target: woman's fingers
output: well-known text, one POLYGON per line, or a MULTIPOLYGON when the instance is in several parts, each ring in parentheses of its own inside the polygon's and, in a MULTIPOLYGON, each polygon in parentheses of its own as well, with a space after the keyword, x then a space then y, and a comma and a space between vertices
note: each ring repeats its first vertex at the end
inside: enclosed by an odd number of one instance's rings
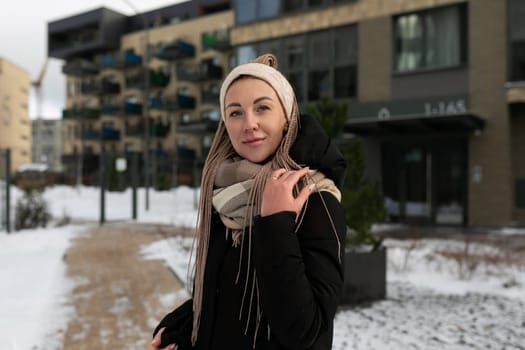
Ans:
POLYGON ((265 216, 282 211, 292 211, 297 213, 301 210, 311 191, 311 187, 304 187, 295 198, 293 192, 294 186, 298 183, 300 179, 308 173, 309 169, 307 167, 299 170, 291 170, 281 169, 275 170, 267 181, 263 194, 261 206, 261 215, 265 216))
POLYGON ((148 346, 148 350, 159 350, 159 347, 161 343, 161 337, 163 332, 165 328, 161 328, 157 333, 153 339, 149 347, 148 346))
POLYGON ((158 347, 160 347, 162 334, 165 329, 166 328, 161 328, 157 334, 156 334, 147 350, 174 350, 178 349, 176 344, 172 344, 165 347, 161 349, 158 347))
POLYGON ((295 185, 300 179, 302 177, 308 173, 309 169, 310 168, 301 168, 303 169, 296 170, 292 170, 280 169, 273 171, 270 177, 271 180, 277 180, 281 182, 288 182, 293 185, 295 185))

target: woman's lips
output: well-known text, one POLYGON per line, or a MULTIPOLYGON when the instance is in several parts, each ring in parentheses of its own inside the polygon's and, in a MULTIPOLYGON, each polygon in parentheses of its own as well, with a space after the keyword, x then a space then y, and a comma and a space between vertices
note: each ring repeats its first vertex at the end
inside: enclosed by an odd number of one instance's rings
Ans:
POLYGON ((253 138, 251 139, 243 140, 242 143, 248 146, 257 146, 261 144, 264 140, 264 138, 253 138))

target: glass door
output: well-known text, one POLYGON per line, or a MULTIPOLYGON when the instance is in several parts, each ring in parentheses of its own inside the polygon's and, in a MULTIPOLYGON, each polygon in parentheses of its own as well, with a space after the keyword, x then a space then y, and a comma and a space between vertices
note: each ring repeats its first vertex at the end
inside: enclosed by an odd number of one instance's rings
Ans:
POLYGON ((430 221, 432 214, 432 155, 428 148, 419 144, 410 145, 392 142, 383 144, 382 153, 382 171, 383 189, 385 197, 385 206, 389 217, 392 221, 415 222, 426 222, 430 221))
POLYGON ((385 205, 389 219, 395 222, 420 223, 432 223, 450 225, 460 225, 465 222, 466 184, 466 143, 459 140, 455 141, 447 139, 446 144, 441 140, 415 142, 411 144, 404 142, 384 142, 382 146, 382 181, 385 200, 385 205))

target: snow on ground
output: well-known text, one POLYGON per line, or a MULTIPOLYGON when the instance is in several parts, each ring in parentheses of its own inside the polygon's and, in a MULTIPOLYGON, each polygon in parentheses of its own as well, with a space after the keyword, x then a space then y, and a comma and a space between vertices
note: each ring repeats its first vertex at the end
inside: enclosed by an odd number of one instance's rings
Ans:
POLYGON ((44 339, 52 346, 61 344, 59 330, 64 329, 72 312, 67 299, 67 294, 74 286, 74 281, 65 278, 65 266, 63 258, 72 237, 81 232, 81 228, 76 226, 69 226, 60 228, 29 230, 14 234, 0 233, 0 337, 2 341, 1 349, 13 350, 30 349, 44 339))
MULTIPOLYGON (((341 306, 336 316, 334 334, 334 349, 525 349, 525 266, 522 250, 514 250, 511 242, 519 238, 523 242, 523 229, 503 228, 489 232, 490 237, 504 237, 504 240, 480 240, 466 241, 450 239, 386 239, 385 244, 388 248, 387 300, 356 307, 341 306)), ((45 339, 46 344, 60 344, 61 330, 72 316, 67 300, 68 291, 79 281, 68 280, 64 275, 65 268, 62 258, 74 237, 81 234, 87 228, 86 224, 17 232, 12 234, 0 233, 0 335, 4 344, 0 348, 10 350, 30 350, 45 339)), ((138 191, 138 222, 153 222, 192 227, 196 221, 195 202, 197 191, 186 186, 166 192, 150 191, 150 211, 144 211, 144 191, 138 191)), ((73 222, 95 224, 99 217, 99 190, 85 187, 75 188, 57 186, 47 190, 44 195, 56 220, 67 214, 73 222)), ((187 282, 187 267, 191 245, 191 238, 171 237, 143 247, 144 258, 162 258, 183 282, 187 282)), ((120 193, 107 193, 107 220, 131 221, 131 191, 120 193)), ((17 198, 22 194, 14 188, 12 198, 17 198)))
MULTIPOLYGON (((408 349, 525 349, 525 264, 513 263, 507 251, 502 251, 491 245, 467 243, 471 258, 481 255, 493 258, 487 261, 494 261, 494 256, 507 256, 508 262, 499 264, 480 262, 474 267, 472 262, 468 270, 464 272, 457 260, 444 257, 465 252, 465 242, 446 239, 430 239, 404 240, 386 239, 385 244, 388 248, 387 298, 382 301, 353 307, 341 306, 335 318, 333 349, 385 350, 408 349)), ((163 259, 185 281, 192 238, 173 237, 144 247, 143 252, 147 258, 163 259)))

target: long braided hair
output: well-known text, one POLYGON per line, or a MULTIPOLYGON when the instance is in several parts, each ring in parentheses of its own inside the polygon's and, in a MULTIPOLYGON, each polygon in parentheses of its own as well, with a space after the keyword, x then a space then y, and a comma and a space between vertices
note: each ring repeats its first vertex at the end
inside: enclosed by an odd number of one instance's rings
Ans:
MULTIPOLYGON (((204 277, 210 234, 214 182, 217 175, 217 170, 224 161, 237 155, 228 136, 223 118, 221 118, 204 165, 201 182, 201 190, 198 211, 196 233, 194 244, 195 259, 193 266, 194 279, 193 302, 194 317, 193 321, 192 344, 196 344, 202 306, 204 277)), ((248 225, 244 230, 243 239, 247 237, 249 244, 248 255, 251 250, 251 235, 253 218, 260 213, 261 197, 266 182, 272 171, 281 168, 289 170, 297 170, 301 168, 289 155, 289 151, 297 135, 299 124, 299 114, 296 100, 292 90, 293 96, 283 96, 282 91, 277 91, 271 80, 261 79, 270 84, 280 98, 281 106, 284 98, 291 98, 293 102, 289 113, 286 113, 287 109, 283 106, 288 122, 288 129, 274 155, 263 165, 261 170, 254 176, 254 184, 249 194, 247 220, 248 225)), ((271 54, 265 54, 250 62, 270 66, 277 71, 277 58, 271 54)), ((262 79, 259 76, 242 75, 235 78, 226 86, 222 85, 225 90, 237 79, 248 78, 262 79)), ((306 179, 301 179, 297 191, 306 185, 306 179)), ((244 296, 250 283, 246 279, 244 296)), ((224 115, 223 102, 221 100, 221 115, 224 115)), ((254 272, 252 285, 256 285, 255 274, 254 272)), ((249 309, 254 300, 250 301, 249 309)))

